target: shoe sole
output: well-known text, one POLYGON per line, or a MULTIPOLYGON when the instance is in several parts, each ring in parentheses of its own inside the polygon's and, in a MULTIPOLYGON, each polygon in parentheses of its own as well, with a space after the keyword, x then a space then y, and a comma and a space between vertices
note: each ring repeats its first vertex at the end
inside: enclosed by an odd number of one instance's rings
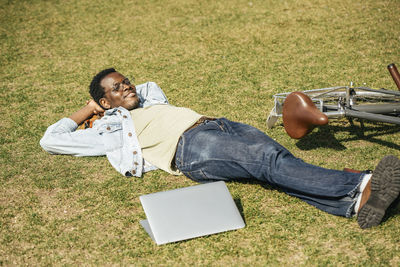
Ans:
POLYGON ((400 190, 400 160, 394 156, 385 156, 379 163, 373 173, 371 183, 371 194, 367 202, 361 209, 358 215, 357 220, 360 227, 364 229, 379 225, 384 217, 386 210, 399 194, 400 190))

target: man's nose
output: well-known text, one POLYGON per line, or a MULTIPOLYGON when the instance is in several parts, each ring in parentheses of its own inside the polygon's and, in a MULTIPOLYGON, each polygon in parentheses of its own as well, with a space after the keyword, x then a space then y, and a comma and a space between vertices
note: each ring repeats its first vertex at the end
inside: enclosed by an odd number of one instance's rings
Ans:
POLYGON ((124 84, 124 91, 125 91, 129 90, 136 91, 136 87, 132 84, 128 85, 124 84))
POLYGON ((130 89, 130 86, 125 84, 122 84, 123 88, 123 91, 126 91, 130 89))

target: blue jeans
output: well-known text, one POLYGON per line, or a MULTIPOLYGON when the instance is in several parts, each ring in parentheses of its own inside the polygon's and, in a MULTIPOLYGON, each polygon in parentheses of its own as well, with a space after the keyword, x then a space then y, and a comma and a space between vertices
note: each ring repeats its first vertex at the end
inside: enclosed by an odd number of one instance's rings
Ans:
POLYGON ((322 168, 306 163, 300 159, 295 157, 286 149, 259 130, 251 126, 231 121, 224 118, 211 121, 206 121, 200 125, 184 133, 181 137, 178 144, 175 159, 176 167, 192 180, 202 183, 220 180, 229 181, 246 181, 250 179, 255 179, 259 181, 276 187, 290 195, 297 197, 318 208, 331 214, 348 217, 352 217, 356 198, 359 193, 357 189, 364 175, 341 171, 322 168))

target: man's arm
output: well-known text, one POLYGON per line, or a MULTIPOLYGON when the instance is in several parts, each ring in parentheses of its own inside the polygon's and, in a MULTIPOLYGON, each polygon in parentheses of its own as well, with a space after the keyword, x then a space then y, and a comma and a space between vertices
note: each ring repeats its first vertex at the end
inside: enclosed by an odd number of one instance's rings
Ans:
POLYGON ((99 134, 96 129, 91 128, 89 129, 76 131, 78 125, 85 121, 87 119, 96 114, 99 114, 105 111, 92 100, 90 100, 87 105, 71 115, 69 118, 64 118, 49 127, 40 141, 42 148, 48 152, 54 154, 65 154, 79 156, 96 156, 105 155, 105 150, 99 134))
MULTIPOLYGON (((86 106, 74 113, 68 118, 64 118, 49 127, 40 141, 42 148, 48 152, 54 154, 66 154, 78 156, 93 156, 104 155, 106 154, 105 149, 99 134, 96 129, 90 128, 83 130, 76 130, 78 126, 93 115, 102 113, 105 111, 92 100, 90 100, 86 106)), ((144 107, 155 104, 168 104, 168 100, 160 87, 155 82, 147 82, 136 87, 139 96, 141 101, 140 106, 144 107)))
POLYGON ((156 104, 168 104, 168 102, 167 98, 160 87, 154 82, 149 82, 135 86, 138 94, 140 98, 140 107, 144 107, 156 104))
POLYGON ((86 120, 92 117, 93 115, 100 114, 104 113, 104 110, 93 100, 89 100, 86 106, 76 112, 72 114, 69 118, 76 122, 77 125, 79 125, 83 123, 86 120))

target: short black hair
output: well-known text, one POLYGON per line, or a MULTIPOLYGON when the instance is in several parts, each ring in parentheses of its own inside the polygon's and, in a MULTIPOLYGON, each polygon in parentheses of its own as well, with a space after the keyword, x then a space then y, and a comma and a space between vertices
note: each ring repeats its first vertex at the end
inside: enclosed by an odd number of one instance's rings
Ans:
POLYGON ((99 102, 100 99, 104 97, 105 92, 104 91, 104 86, 103 88, 100 84, 102 79, 107 75, 117 71, 113 68, 109 68, 101 71, 94 76, 90 84, 89 91, 91 96, 95 102, 101 106, 99 102))

